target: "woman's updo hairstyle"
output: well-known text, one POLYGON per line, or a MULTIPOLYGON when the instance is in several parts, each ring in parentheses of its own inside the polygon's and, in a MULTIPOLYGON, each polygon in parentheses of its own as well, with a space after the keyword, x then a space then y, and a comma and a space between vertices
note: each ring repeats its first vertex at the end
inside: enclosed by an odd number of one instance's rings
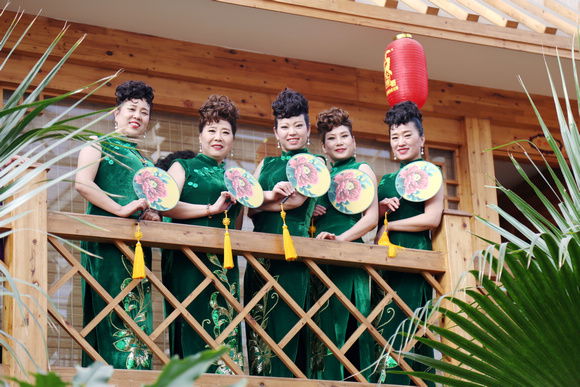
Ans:
POLYGON ((278 128, 278 119, 289 118, 304 115, 306 125, 309 126, 309 106, 308 101, 302 94, 287 87, 281 92, 279 94, 276 99, 272 104, 273 114, 275 118, 275 127, 278 128))
POLYGON ((152 103, 154 96, 152 87, 148 85, 143 81, 139 81, 129 80, 131 81, 126 81, 119 85, 116 89, 116 100, 117 106, 119 106, 126 101, 131 99, 136 99, 138 100, 145 99, 149 106, 150 110, 152 110, 152 103))
POLYGON ((239 117, 239 110, 231 100, 226 96, 213 94, 206 100, 199 110, 200 115, 199 132, 202 133, 204 127, 212 123, 217 123, 221 120, 224 120, 231 124, 233 135, 235 136, 237 128, 236 122, 239 117))
POLYGON ((400 125, 404 125, 410 122, 414 123, 421 137, 424 133, 422 123, 422 113, 414 102, 410 101, 403 101, 393 106, 386 114, 384 121, 389 127, 389 134, 392 127, 395 127, 400 125))
POLYGON ((316 125, 317 129, 320 134, 322 143, 325 144, 326 134, 336 128, 342 126, 346 126, 352 137, 352 121, 349 117, 349 113, 341 108, 336 107, 332 107, 319 113, 316 117, 316 125))

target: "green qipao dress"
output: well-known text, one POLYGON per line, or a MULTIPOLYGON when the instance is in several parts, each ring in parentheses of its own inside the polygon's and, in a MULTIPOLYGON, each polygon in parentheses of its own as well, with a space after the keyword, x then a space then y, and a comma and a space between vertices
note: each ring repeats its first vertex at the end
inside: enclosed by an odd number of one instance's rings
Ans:
MULTIPOLYGON (((205 205, 215 203, 223 191, 227 191, 224 180, 225 163, 218 164, 215 160, 201 153, 192 159, 180 159, 173 161, 179 163, 185 171, 185 182, 179 200, 186 203, 205 205)), ((217 338, 237 314, 232 305, 227 302, 214 286, 210 284, 186 308, 191 314, 205 329, 212 338, 217 338)), ((164 250, 162 256, 162 269, 163 283, 180 302, 184 301, 206 277, 181 250, 164 250)), ((193 355, 209 347, 187 321, 180 316, 171 325, 169 331, 170 354, 182 357, 193 355)), ((234 269, 224 269, 223 264, 223 256, 210 253, 194 252, 197 256, 221 281, 234 297, 239 300, 239 269, 236 257, 234 257, 234 269)), ((189 219, 171 219, 173 223, 220 228, 224 228, 223 221, 225 213, 189 219)), ((223 342, 231 348, 230 357, 243 369, 243 362, 241 332, 237 326, 223 342)), ((234 373, 220 358, 207 372, 222 374, 232 374, 234 373)), ((236 203, 228 212, 228 216, 231 220, 230 228, 234 228, 236 219, 242 206, 236 203)), ((166 316, 172 313, 174 308, 165 301, 166 316)))
MULTIPOLYGON (((362 269, 342 266, 324 265, 322 268, 344 295, 350 299, 361 313, 366 317, 370 312, 370 284, 368 274, 362 269)), ((355 320, 337 297, 333 296, 329 302, 315 318, 326 335, 340 348, 344 345, 346 333, 352 334, 357 325, 355 320)), ((311 343, 312 348, 310 370, 312 378, 330 380, 344 380, 344 367, 316 336, 312 335, 314 337, 311 343)), ((315 220, 316 232, 315 236, 324 231, 340 235, 354 226, 362 218, 362 213, 353 215, 340 212, 331 204, 327 194, 317 198, 317 204, 326 208, 326 213, 315 220)), ((361 370, 371 365, 374 357, 374 350, 372 337, 366 331, 347 354, 348 359, 361 370)), ((345 160, 341 160, 333 164, 331 170, 331 180, 340 172, 347 169, 358 169, 362 163, 352 157, 345 160)), ((325 286, 316 286, 320 281, 313 278, 311 296, 315 297, 310 301, 315 302, 326 290, 325 286), (320 288, 320 292, 315 291, 320 288)), ((363 243, 362 237, 352 242, 363 243)), ((368 370, 364 376, 368 378, 368 370)))
MULTIPOLYGON (((144 166, 154 166, 151 162, 140 155, 136 148, 136 144, 119 137, 108 138, 101 143, 103 161, 101 161, 94 181, 100 189, 113 195, 111 199, 123 206, 138 199, 133 188, 133 175, 144 166)), ((152 369, 152 352, 135 334, 113 310, 107 317, 103 320, 87 335, 86 339, 108 364, 118 369, 152 369)), ((97 257, 81 253, 81 264, 114 299, 132 280, 133 263, 125 257, 114 244, 82 241, 80 246, 97 257)), ((148 279, 143 279, 140 284, 129 293, 120 305, 148 335, 153 332, 153 321, 151 301, 151 286, 148 279)), ((108 304, 82 279, 81 283, 83 306, 83 326, 87 326, 108 304)), ((87 214, 114 217, 114 215, 88 202, 87 214)), ((145 263, 151 269, 151 249, 143 247, 145 263)), ((82 365, 87 367, 94 361, 83 351, 82 365)), ((137 213, 130 218, 137 218, 137 213)))
MULTIPOLYGON (((252 316, 275 341, 279 342, 299 320, 295 312, 279 297, 278 293, 271 289, 252 310, 252 316)), ((309 270, 302 262, 296 261, 290 262, 279 260, 262 259, 262 264, 269 272, 297 303, 300 307, 304 308, 308 291, 309 270)), ((292 373, 257 334, 252 329, 248 328, 248 347, 251 375, 258 375, 282 377, 293 377, 292 373)), ((283 153, 281 157, 265 157, 258 181, 264 191, 272 191, 277 182, 287 181, 286 166, 291 157, 300 153, 309 153, 307 149, 302 149, 283 153)), ((286 210, 286 223, 291 236, 308 237, 308 229, 315 204, 315 200, 308 197, 301 206, 290 210, 286 210)), ((279 211, 263 211, 253 215, 254 231, 282 235, 283 221, 279 211)), ((247 304, 265 283, 264 279, 248 264, 245 275, 244 296, 247 304)), ((298 334, 283 349, 292 361, 296 361, 298 350, 298 334)), ((304 362, 306 353, 298 357, 304 362)))
MULTIPOLYGON (((391 287, 412 311, 424 305, 426 301, 433 298, 432 288, 420 274, 391 271, 381 271, 382 276, 391 287)), ((381 314, 374 321, 375 327, 388 341, 396 331, 400 323, 408 317, 405 313, 398 308, 392 301, 385 308, 381 314)), ((413 249, 432 250, 430 230, 416 232, 410 232, 390 231, 388 235, 391 242, 396 245, 413 249)), ((425 213, 425 202, 412 202, 401 198, 399 208, 395 211, 388 214, 386 218, 389 222, 408 218, 425 213)), ((379 367, 383 372, 377 376, 382 383, 391 384, 406 385, 410 383, 409 376, 384 373, 385 369, 400 370, 395 361, 389 357, 383 367, 379 367)), ((398 172, 384 175, 378 187, 378 200, 380 201, 386 198, 399 197, 395 183, 398 172)), ((415 352, 432 357, 434 353, 428 347, 418 344, 415 348, 415 352)), ((384 291, 374 284, 373 289, 373 297, 383 297, 384 291)), ((424 366, 419 363, 414 364, 410 359, 406 359, 407 363, 417 370, 424 371, 424 366)), ((393 348, 398 349, 401 343, 402 336, 398 335, 393 348)), ((383 348, 376 348, 377 358, 383 348)), ((401 163, 401 169, 407 164, 401 163)), ((418 159, 411 162, 422 161, 422 159, 418 159)))

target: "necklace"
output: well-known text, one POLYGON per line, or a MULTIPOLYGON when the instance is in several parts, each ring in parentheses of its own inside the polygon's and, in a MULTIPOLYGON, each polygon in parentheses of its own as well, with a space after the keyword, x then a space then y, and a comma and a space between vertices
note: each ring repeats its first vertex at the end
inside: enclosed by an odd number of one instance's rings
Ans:
POLYGON ((147 168, 148 164, 147 159, 142 156, 137 150, 131 149, 130 149, 133 154, 138 157, 141 162, 145 168, 146 166, 147 168))

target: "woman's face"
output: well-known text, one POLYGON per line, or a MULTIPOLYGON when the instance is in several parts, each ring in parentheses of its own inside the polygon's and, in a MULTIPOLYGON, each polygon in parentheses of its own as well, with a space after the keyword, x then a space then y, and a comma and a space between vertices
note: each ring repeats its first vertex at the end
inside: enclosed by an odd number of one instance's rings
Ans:
POLYGON ((232 148, 234 139, 233 131, 230 123, 225 120, 221 120, 216 123, 214 122, 210 123, 205 126, 200 134, 199 139, 201 146, 201 153, 215 160, 220 164, 230 152, 232 148))
POLYGON ((350 132, 347 126, 342 125, 335 128, 325 134, 325 143, 322 144, 323 151, 328 155, 332 162, 348 159, 354 155, 356 147, 356 143, 354 138, 350 132))
POLYGON ((310 132, 310 127, 306 123, 304 115, 302 115, 286 118, 278 119, 277 123, 277 128, 274 128, 274 132, 279 143, 283 151, 289 151, 302 149, 306 146, 310 132))
POLYGON ((425 141, 424 135, 420 135, 419 132, 414 123, 410 122, 406 124, 391 127, 390 140, 390 144, 394 155, 398 160, 405 161, 412 161, 421 157, 421 150, 425 141))
POLYGON ((146 131, 150 120, 150 109, 149 105, 145 99, 129 99, 123 103, 114 111, 115 119, 117 126, 117 132, 130 138, 136 138, 143 135, 146 131))

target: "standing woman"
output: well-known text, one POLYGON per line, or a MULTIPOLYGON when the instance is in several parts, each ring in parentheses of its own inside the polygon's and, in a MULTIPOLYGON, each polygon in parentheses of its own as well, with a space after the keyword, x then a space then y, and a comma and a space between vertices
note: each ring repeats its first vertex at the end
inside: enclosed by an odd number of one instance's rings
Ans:
MULTIPOLYGON (((395 184, 397 173, 384 175, 378 187, 379 205, 379 224, 381 224, 387 211, 389 240, 396 245, 415 249, 432 250, 430 230, 438 226, 442 217, 444 193, 442 188, 430 199, 424 202, 412 202, 399 199, 395 184)), ((415 103, 408 101, 395 104, 386 114, 384 121, 389 127, 390 143, 394 157, 401 161, 401 168, 410 163, 422 160, 425 140, 422 124, 422 114, 415 103)), ((432 289, 421 275, 417 274, 389 271, 383 271, 382 275, 388 283, 411 309, 414 310, 424 305, 426 301, 432 299, 432 289)), ((400 323, 408 316, 392 303, 375 322, 378 321, 377 328, 387 340, 395 333, 400 323)), ((409 384, 410 380, 406 375, 386 374, 385 384, 409 384)), ((400 369, 391 357, 384 362, 387 368, 400 369)), ((396 350, 401 342, 402 337, 398 336, 394 346, 396 350)), ((384 231, 384 225, 377 234, 376 243, 384 231)), ((382 292, 377 289, 372 289, 377 291, 377 297, 382 292)), ((425 347, 415 349, 420 353, 425 347)))
MULTIPOLYGON (((143 219, 160 221, 160 216, 156 211, 148 210, 146 199, 138 199, 133 188, 133 176, 138 169, 154 165, 143 156, 137 148, 138 142, 142 140, 148 126, 154 96, 152 88, 141 81, 126 81, 116 88, 117 108, 114 112, 117 137, 108 137, 100 143, 83 148, 79 154, 75 188, 88 202, 87 214, 95 215, 137 218, 139 211, 146 211, 143 219)), ((122 369, 152 369, 152 352, 126 325, 115 312, 112 312, 85 337, 110 366, 122 369)), ((81 263, 88 271, 112 297, 116 297, 125 286, 126 281, 132 280, 132 263, 124 257, 114 244, 94 242, 81 242, 81 247, 95 256, 81 253, 81 263)), ((150 282, 144 278, 139 285, 126 296, 122 305, 126 311, 147 334, 151 334, 153 322, 151 303, 150 282)), ((82 279, 83 319, 84 327, 106 307, 107 303, 82 279)), ((151 267, 151 248, 143 248, 146 266, 151 267)), ((82 365, 87 367, 93 360, 83 351, 82 365)))
MULTIPOLYGON (((200 149, 196 157, 191 159, 176 159, 167 172, 175 179, 180 192, 180 200, 177 206, 163 214, 171 218, 174 223, 223 228, 224 212, 235 199, 227 190, 224 180, 225 166, 224 159, 231 154, 236 130, 236 122, 239 117, 238 110, 232 101, 226 96, 211 95, 199 110, 200 114, 199 135, 200 149)), ((236 316, 233 308, 211 284, 190 303, 187 309, 215 340, 236 316)), ((206 277, 195 266, 183 252, 176 250, 164 250, 162 263, 163 281, 166 286, 179 301, 183 302, 206 277)), ((208 348, 205 342, 183 318, 179 317, 170 325, 170 355, 189 356, 208 348)), ((232 270, 223 267, 223 256, 210 253, 196 252, 197 257, 221 279, 222 283, 239 300, 239 269, 236 261, 232 270)), ((230 356, 239 366, 243 367, 241 332, 237 326, 223 343, 231 348, 230 356)), ((234 374, 220 358, 208 372, 223 374, 234 374)), ((232 219, 231 225, 232 229, 241 207, 238 203, 228 211, 228 217, 232 219)), ((166 301, 166 316, 174 310, 166 301)))
MULTIPOLYGON (((322 149, 331 161, 331 180, 340 172, 349 169, 358 169, 369 175, 375 188, 377 183, 375 173, 367 163, 355 161, 356 144, 352 131, 352 122, 347 111, 334 107, 317 114, 317 128, 321 136, 322 149)), ((364 212, 354 215, 341 213, 332 206, 327 195, 319 197, 314 211, 316 231, 316 238, 362 243, 362 237, 375 227, 378 214, 378 201, 375 193, 373 202, 364 212)), ((370 296, 369 277, 363 269, 329 265, 325 265, 324 269, 330 278, 346 297, 353 301, 358 310, 366 317, 370 312, 370 296)), ((322 329, 339 348, 345 343, 350 314, 337 297, 331 297, 328 308, 320 312, 319 320, 322 329)), ((344 380, 344 366, 331 354, 313 360, 313 377, 328 380, 344 380)), ((373 341, 366 331, 360 338, 358 344, 358 353, 353 354, 349 353, 350 360, 362 370, 372 365, 374 356, 373 341)), ((320 351, 313 351, 312 356, 321 355, 320 351)), ((354 331, 349 330, 350 335, 354 331)))
MULTIPOLYGON (((286 166, 291 157, 300 153, 309 153, 306 147, 309 142, 310 128, 308 113, 309 108, 307 99, 301 94, 286 87, 272 104, 275 121, 274 133, 283 154, 277 157, 267 157, 259 163, 254 175, 261 185, 264 192, 264 204, 256 210, 250 210, 249 215, 253 221, 255 231, 282 235, 283 221, 280 214, 281 208, 280 203, 286 196, 290 198, 283 204, 286 215, 286 224, 291 235, 307 237, 310 221, 316 201, 297 192, 286 177, 286 166)), ((298 321, 298 317, 285 302, 279 299, 279 295, 272 288, 252 310, 252 316, 275 341, 279 342, 298 321)), ((266 268, 301 307, 304 308, 308 287, 309 270, 303 263, 264 259, 263 264, 266 268)), ((284 377, 293 377, 292 373, 254 331, 248 328, 248 347, 251 375, 257 375, 284 377)), ((252 267, 248 267, 245 276, 245 299, 247 303, 264 284, 264 280, 252 267)), ((299 339, 297 334, 283 349, 294 363, 297 357, 299 339)), ((306 359, 304 354, 299 360, 306 359)))

